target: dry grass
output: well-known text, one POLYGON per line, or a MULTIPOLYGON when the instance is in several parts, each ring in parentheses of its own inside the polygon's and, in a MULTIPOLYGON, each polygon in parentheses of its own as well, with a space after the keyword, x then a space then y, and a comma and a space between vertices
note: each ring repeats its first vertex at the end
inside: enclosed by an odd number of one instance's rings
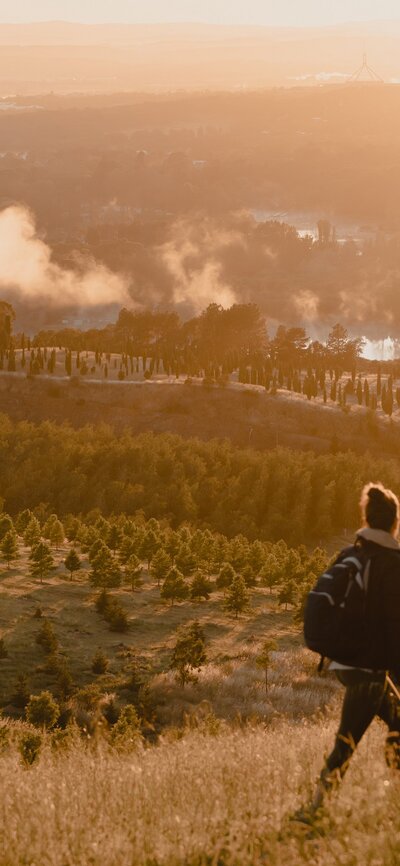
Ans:
POLYGON ((221 664, 209 664, 200 671, 197 683, 189 683, 183 689, 176 681, 172 672, 160 674, 153 679, 150 685, 150 698, 157 711, 158 718, 163 725, 180 725, 189 717, 203 716, 210 711, 219 718, 231 721, 236 720, 269 721, 283 715, 295 719, 301 719, 323 712, 340 688, 336 680, 330 675, 322 678, 316 674, 315 658, 304 649, 274 653, 268 675, 269 686, 266 693, 264 672, 256 666, 255 658, 261 647, 257 645, 246 651, 242 659, 228 661, 221 664))
POLYGON ((345 781, 325 820, 325 836, 309 841, 287 823, 286 816, 307 798, 325 751, 332 739, 334 721, 327 723, 279 721, 268 727, 225 728, 213 736, 205 726, 173 741, 168 737, 157 746, 120 755, 101 743, 88 747, 78 741, 69 751, 52 751, 49 745, 32 768, 24 769, 16 749, 4 751, 0 756, 2 802, 0 830, 2 841, 1 866, 162 866, 259 866, 298 866, 305 863, 315 866, 397 866, 400 855, 400 827, 398 814, 399 780, 391 776, 382 759, 383 731, 376 723, 362 744, 345 781))
POLYGON ((206 630, 209 658, 196 683, 180 688, 170 673, 158 673, 151 682, 149 700, 165 730, 156 746, 140 746, 122 753, 113 749, 100 734, 88 742, 73 736, 67 748, 54 749, 49 736, 36 763, 24 766, 17 744, 22 725, 9 722, 12 744, 0 751, 2 786, 0 818, 1 866, 199 866, 361 866, 396 866, 400 860, 400 828, 397 815, 400 782, 391 776, 383 761, 383 730, 376 723, 362 745, 325 823, 326 836, 306 841, 285 818, 308 797, 334 733, 338 708, 335 680, 315 677, 315 658, 303 649, 290 612, 280 611, 272 595, 259 588, 254 594, 252 613, 235 620, 225 615, 219 594, 206 603, 169 606, 160 602, 158 590, 148 579, 140 593, 133 594, 123 589, 117 592, 130 614, 130 632, 122 639, 109 631, 92 606, 93 591, 82 576, 71 584, 60 572, 41 585, 30 580, 24 558, 10 574, 3 570, 1 624, 10 655, 1 662, 4 677, 3 694, 8 693, 10 678, 19 670, 32 673, 35 690, 43 686, 43 655, 33 640, 41 622, 31 616, 39 603, 52 623, 77 679, 83 683, 92 679, 89 662, 95 648, 101 644, 111 660, 108 689, 131 663, 131 647, 162 670, 179 625, 198 616, 206 630), (279 648, 272 658, 267 695, 262 671, 254 663, 262 642, 266 637, 278 639, 279 648))

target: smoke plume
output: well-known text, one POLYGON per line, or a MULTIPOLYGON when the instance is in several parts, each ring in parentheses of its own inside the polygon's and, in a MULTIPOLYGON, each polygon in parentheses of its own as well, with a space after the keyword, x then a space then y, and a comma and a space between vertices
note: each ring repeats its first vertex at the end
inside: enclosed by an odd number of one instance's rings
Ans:
POLYGON ((48 245, 38 236, 33 215, 26 209, 20 206, 12 206, 0 212, 0 289, 10 292, 20 301, 33 302, 31 301, 45 302, 53 307, 90 307, 113 304, 123 304, 129 301, 127 286, 123 278, 113 273, 104 266, 93 262, 86 265, 82 273, 63 268, 51 260, 51 251, 48 245))
POLYGON ((235 293, 226 279, 222 275, 223 267, 221 252, 235 240, 233 232, 224 232, 208 225, 207 219, 200 224, 191 224, 185 221, 175 223, 171 238, 159 251, 161 261, 172 279, 173 289, 173 304, 184 305, 191 309, 197 315, 211 303, 217 303, 225 307, 231 306, 236 300, 235 293))

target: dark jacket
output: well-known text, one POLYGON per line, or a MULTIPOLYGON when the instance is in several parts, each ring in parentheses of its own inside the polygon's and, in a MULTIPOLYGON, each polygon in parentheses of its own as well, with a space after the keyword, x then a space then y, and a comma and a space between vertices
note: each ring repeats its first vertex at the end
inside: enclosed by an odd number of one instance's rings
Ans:
POLYGON ((378 670, 389 670, 400 679, 400 545, 388 532, 366 528, 357 532, 357 542, 371 561, 369 575, 367 601, 368 644, 350 663, 356 667, 378 670))

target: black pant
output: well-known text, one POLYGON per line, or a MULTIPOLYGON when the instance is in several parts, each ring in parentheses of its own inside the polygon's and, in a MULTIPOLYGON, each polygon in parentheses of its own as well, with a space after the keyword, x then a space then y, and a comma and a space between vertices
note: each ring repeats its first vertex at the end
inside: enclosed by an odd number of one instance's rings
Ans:
POLYGON ((386 742, 385 755, 388 765, 400 769, 400 703, 392 692, 387 681, 385 673, 367 673, 360 670, 345 670, 336 672, 338 679, 346 688, 343 704, 341 719, 333 750, 327 759, 321 778, 327 788, 331 787, 346 771, 353 752, 376 715, 381 718, 389 728, 386 742))

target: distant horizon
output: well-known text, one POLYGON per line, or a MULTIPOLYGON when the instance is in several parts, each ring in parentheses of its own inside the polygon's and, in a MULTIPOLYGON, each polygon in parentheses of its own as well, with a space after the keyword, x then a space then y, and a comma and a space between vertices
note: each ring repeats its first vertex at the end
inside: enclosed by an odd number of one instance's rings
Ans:
POLYGON ((375 23, 399 20, 400 16, 397 0, 336 0, 335 4, 322 3, 318 0, 302 0, 301 4, 296 0, 280 0, 279 5, 267 0, 247 0, 246 5, 240 0, 189 0, 169 0, 167 16, 165 12, 165 0, 138 0, 134 3, 129 0, 96 0, 96 5, 89 0, 47 0, 37 0, 33 11, 31 0, 16 0, 12 6, 6 6, 4 0, 0 0, 0 24, 22 25, 53 23, 98 24, 203 24, 272 27, 290 27, 299 28, 352 25, 359 23, 375 23))
POLYGON ((111 27, 130 26, 134 27, 147 26, 207 26, 219 28, 232 28, 239 29, 243 28, 256 29, 286 30, 334 29, 343 27, 366 26, 372 26, 381 24, 400 23, 400 13, 390 18, 380 17, 373 19, 344 19, 333 22, 317 23, 294 23, 240 22, 216 21, 201 19, 176 19, 144 20, 127 21, 122 19, 108 20, 92 20, 64 18, 57 18, 21 20, 0 20, 0 26, 17 27, 25 27, 45 25, 63 25, 95 27, 111 27))

